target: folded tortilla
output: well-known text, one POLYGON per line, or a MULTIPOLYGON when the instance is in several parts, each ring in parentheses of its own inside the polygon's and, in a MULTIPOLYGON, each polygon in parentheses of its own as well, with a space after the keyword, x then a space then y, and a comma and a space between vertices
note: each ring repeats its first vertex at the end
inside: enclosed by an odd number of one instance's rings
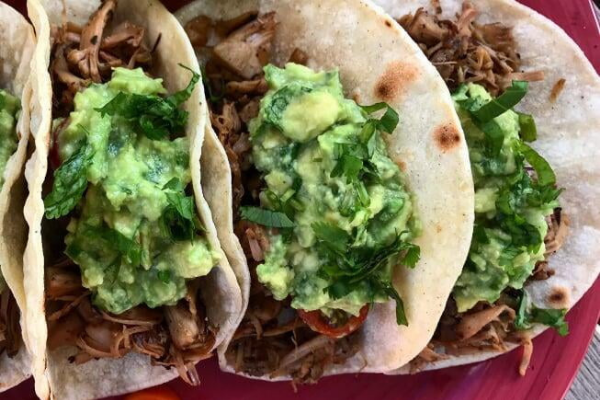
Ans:
MULTIPOLYGON (((34 116, 32 131, 35 141, 35 151, 27 164, 26 175, 30 193, 25 208, 25 216, 30 228, 25 257, 25 283, 27 287, 27 309, 28 343, 34 356, 32 372, 36 380, 35 386, 37 395, 41 398, 79 399, 98 398, 133 391, 165 382, 177 376, 177 370, 152 365, 149 357, 131 353, 120 359, 95 359, 80 365, 69 362, 68 357, 76 353, 76 349, 62 347, 53 352, 47 349, 48 332, 44 306, 44 244, 52 232, 46 232, 41 229, 44 212, 42 189, 47 172, 52 119, 52 86, 48 70, 51 45, 51 24, 59 25, 67 21, 82 25, 87 22, 91 14, 99 8, 101 1, 59 0, 30 0, 28 4, 29 15, 35 27, 38 41, 32 63, 32 76, 34 95, 31 106, 34 116)), ((149 48, 161 38, 154 52, 153 76, 162 78, 168 91, 173 92, 185 88, 189 81, 189 74, 177 65, 184 65, 195 71, 200 71, 192 49, 183 30, 175 18, 156 0, 120 1, 113 16, 113 24, 126 20, 145 28, 149 48)), ((200 280, 201 292, 210 323, 218 328, 215 347, 227 340, 233 333, 242 308, 241 291, 234 274, 224 254, 218 265, 213 268, 210 274, 200 280)), ((200 87, 196 87, 191 97, 183 106, 189 115, 185 132, 190 139, 190 167, 197 211, 206 230, 206 236, 212 249, 221 252, 211 214, 200 187, 200 160, 206 117, 204 94, 200 87)))
MULTIPOLYGON (((444 82, 403 30, 381 11, 375 9, 366 1, 309 0, 305 1, 216 1, 198 1, 178 11, 177 15, 183 25, 202 14, 213 20, 229 20, 248 11, 275 12, 277 24, 271 61, 282 66, 296 48, 308 54, 308 66, 316 70, 339 69, 346 96, 355 99, 360 105, 385 101, 400 114, 400 123, 391 136, 385 138, 390 156, 396 163, 403 166, 411 192, 415 195, 417 212, 423 227, 422 233, 415 243, 421 247, 421 260, 413 270, 398 266, 394 272, 394 285, 404 302, 409 326, 399 326, 396 321, 394 302, 374 305, 359 333, 359 352, 343 364, 330 367, 324 374, 360 372, 382 372, 397 368, 415 357, 432 336, 438 319, 443 311, 446 299, 460 272, 468 251, 473 219, 473 193, 471 173, 464 136, 444 82)), ((202 183, 217 226, 218 235, 231 264, 244 273, 237 276, 243 281, 244 305, 248 303, 249 281, 247 261, 233 230, 231 171, 224 151, 211 127, 208 123, 202 161, 202 183)), ((221 366, 225 371, 235 372, 220 349, 221 366)), ((267 375, 258 378, 269 380, 291 379, 287 376, 273 378, 267 375)))
MULTIPOLYGON (((594 283, 600 271, 600 165, 598 158, 600 147, 600 127, 595 116, 600 115, 600 78, 579 47, 561 28, 535 11, 512 0, 481 0, 473 3, 480 15, 474 20, 479 23, 499 23, 511 27, 521 59, 523 71, 544 71, 544 80, 540 82, 531 82, 529 92, 517 107, 519 111, 530 114, 536 119, 538 138, 532 145, 550 164, 556 173, 558 186, 566 189, 560 196, 561 205, 570 218, 569 234, 563 247, 548 259, 550 268, 556 272, 549 279, 528 284, 525 289, 534 305, 541 308, 569 309, 574 306, 594 283), (557 97, 553 95, 554 89, 561 79, 565 80, 564 87, 557 97)), ((422 7, 427 11, 434 12, 429 0, 375 0, 379 5, 394 18, 399 18, 422 7)), ((473 354, 456 356, 426 364, 423 369, 435 369, 481 361, 497 356, 505 351, 483 351, 473 354)), ((440 4, 443 11, 442 17, 451 20, 459 13, 463 4, 463 0, 441 0, 440 4)), ((546 330, 546 326, 534 325, 530 333, 531 338, 546 330)), ((516 348, 518 344, 508 343, 506 352, 516 348)), ((408 373, 411 369, 407 365, 396 373, 408 373)))
MULTIPOLYGON (((22 211, 26 195, 26 187, 23 173, 30 130, 29 125, 30 111, 28 106, 31 96, 31 87, 29 81, 29 63, 35 44, 33 29, 22 15, 4 3, 0 2, 0 87, 21 99, 20 117, 17 122, 17 133, 19 137, 18 147, 8 161, 3 172, 4 184, 0 193, 0 264, 3 276, 7 284, 7 290, 11 291, 22 313, 25 309, 25 291, 23 285, 23 262, 22 255, 26 244, 27 228, 22 211)), ((26 348, 22 345, 17 355, 9 359, 5 351, 0 357, 0 392, 16 385, 30 376, 30 358, 26 348)), ((21 317, 21 328, 23 335, 26 333, 25 322, 21 317)))

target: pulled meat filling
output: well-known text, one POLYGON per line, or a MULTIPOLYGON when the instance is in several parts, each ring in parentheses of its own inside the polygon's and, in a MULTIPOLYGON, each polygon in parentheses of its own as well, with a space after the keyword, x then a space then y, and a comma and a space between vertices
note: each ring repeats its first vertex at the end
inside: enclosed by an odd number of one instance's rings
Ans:
POLYGON ((5 352, 11 358, 17 354, 21 345, 21 334, 19 322, 20 315, 18 306, 10 290, 6 289, 0 295, 0 356, 5 352))
MULTIPOLYGON (((417 43, 428 58, 435 66, 451 91, 462 84, 472 82, 483 86, 494 96, 501 94, 515 80, 537 81, 545 79, 542 71, 520 72, 521 60, 511 28, 498 23, 480 24, 475 22, 478 12, 470 2, 464 2, 462 8, 455 21, 439 19, 442 10, 437 0, 433 4, 436 14, 431 14, 420 7, 415 13, 403 16, 398 21, 417 43)), ((531 356, 532 344, 526 332, 518 332, 514 324, 519 294, 509 287, 494 304, 481 302, 467 312, 458 313, 454 299, 450 297, 433 338, 429 345, 410 364, 412 373, 421 370, 429 363, 445 359, 450 355, 470 354, 488 350, 506 351, 506 342, 524 345, 525 350, 519 372, 525 374, 531 356)), ((548 267, 548 258, 562 247, 567 236, 569 221, 561 208, 557 208, 547 219, 548 231, 544 240, 546 247, 545 260, 538 262, 527 282, 549 279, 555 272, 548 267)))
MULTIPOLYGON (((521 60, 510 28, 499 23, 479 24, 475 22, 478 12, 470 2, 464 2, 460 13, 455 21, 441 19, 420 8, 414 13, 403 16, 398 21, 417 43, 442 76, 451 90, 455 89, 463 83, 472 82, 482 85, 495 97, 511 85, 513 80, 539 81, 544 79, 543 71, 520 72, 521 60)), ((440 14, 442 10, 437 2, 436 13, 440 14)))
MULTIPOLYGON (((195 367, 198 361, 211 357, 217 330, 209 325, 204 306, 201 302, 197 281, 188 282, 188 295, 174 306, 164 306, 158 309, 151 309, 145 306, 138 306, 119 315, 107 313, 94 307, 91 301, 91 292, 82 285, 80 269, 62 253, 64 235, 59 238, 54 237, 47 255, 48 263, 45 272, 47 318, 49 331, 48 344, 51 350, 63 346, 75 346, 80 350, 70 361, 76 363, 82 363, 99 358, 120 358, 131 352, 149 355, 153 364, 176 368, 183 380, 192 385, 200 383, 195 367)), ((53 117, 67 117, 73 109, 73 100, 76 93, 84 89, 91 83, 103 83, 109 80, 113 67, 150 67, 153 53, 144 44, 144 28, 125 22, 107 31, 112 14, 116 6, 116 0, 106 0, 85 26, 81 27, 70 23, 54 28, 51 69, 54 89, 53 117)), ((44 224, 56 224, 51 231, 64 231, 69 217, 56 221, 45 221, 44 224)), ((60 165, 56 145, 49 154, 54 167, 60 165)), ((54 137, 70 123, 67 118, 55 128, 54 137)), ((3 343, 0 337, 0 352, 3 343)))
POLYGON ((148 67, 152 59, 151 51, 144 44, 144 28, 125 22, 111 29, 111 33, 106 34, 105 30, 110 21, 118 0, 106 0, 102 5, 90 18, 88 24, 83 27, 71 23, 67 23, 59 27, 54 27, 52 32, 53 38, 52 60, 50 68, 53 80, 54 92, 54 117, 67 116, 71 109, 75 94, 92 83, 100 83, 110 79, 113 68, 120 67, 134 68, 139 67, 148 67))
MULTIPOLYGON (((227 361, 238 371, 254 376, 291 376, 295 383, 315 383, 323 374, 328 365, 341 363, 358 352, 358 345, 355 334, 336 339, 310 329, 288 302, 275 300, 267 288, 257 280, 256 270, 270 244, 264 227, 239 219, 239 206, 244 205, 259 205, 259 193, 264 184, 259 173, 252 165, 248 125, 249 121, 258 115, 261 97, 269 90, 261 69, 269 62, 272 41, 276 27, 275 14, 246 13, 232 20, 214 21, 204 16, 200 16, 186 24, 185 29, 197 51, 205 57, 205 88, 210 107, 210 117, 212 125, 227 154, 232 174, 234 228, 246 255, 251 275, 251 286, 249 307, 226 354, 227 361)), ((290 57, 291 62, 306 64, 308 56, 301 49, 295 49, 290 57)))

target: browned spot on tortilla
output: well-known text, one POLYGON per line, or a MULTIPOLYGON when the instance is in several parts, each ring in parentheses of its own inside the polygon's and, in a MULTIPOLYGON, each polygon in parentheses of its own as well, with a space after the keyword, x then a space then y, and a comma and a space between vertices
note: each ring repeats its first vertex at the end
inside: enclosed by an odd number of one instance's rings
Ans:
POLYGON ((395 162, 398 167, 399 167, 401 171, 405 172, 406 170, 406 163, 404 161, 400 160, 396 160, 395 162))
POLYGON ((386 19, 385 21, 385 25, 388 27, 392 27, 392 23, 390 21, 386 19))
POLYGON ((435 228, 437 233, 441 233, 442 231, 442 226, 440 224, 436 224, 435 228))
POLYGON ((550 293, 548 297, 548 303, 556 308, 564 308, 568 307, 569 303, 569 292, 567 288, 557 286, 552 288, 550 293))
POLYGON ((456 127, 451 124, 446 124, 439 126, 435 129, 434 134, 435 140, 439 147, 443 151, 447 151, 451 150, 459 145, 461 139, 460 134, 456 127))
POLYGON ((392 61, 387 67, 383 75, 379 77, 374 89, 374 95, 378 98, 388 102, 394 101, 397 97, 403 93, 405 88, 407 87, 417 78, 418 70, 415 66, 401 61, 392 61))
POLYGON ((561 77, 554 85, 551 91, 550 98, 550 102, 555 102, 563 90, 566 83, 566 79, 562 78, 561 77))

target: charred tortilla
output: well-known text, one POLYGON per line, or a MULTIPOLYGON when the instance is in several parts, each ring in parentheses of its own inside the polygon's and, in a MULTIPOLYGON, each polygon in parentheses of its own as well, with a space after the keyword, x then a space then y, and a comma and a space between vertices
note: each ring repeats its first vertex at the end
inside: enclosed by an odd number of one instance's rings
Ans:
POLYGON ((453 93, 464 84, 476 83, 496 97, 510 89, 514 81, 528 81, 529 91, 515 109, 534 118, 537 125, 537 139, 532 145, 547 161, 556 175, 556 188, 565 188, 558 198, 561 205, 546 217, 545 257, 536 263, 522 290, 508 287, 494 303, 481 302, 466 312, 458 312, 454 295, 449 301, 432 342, 410 365, 397 372, 404 373, 470 363, 491 358, 524 344, 523 358, 519 370, 522 375, 526 372, 533 348, 531 339, 552 325, 562 334, 569 332, 563 316, 583 295, 595 281, 599 273, 598 250, 600 227, 595 207, 599 195, 596 184, 600 171, 594 155, 600 145, 597 124, 588 117, 598 112, 600 93, 600 81, 596 72, 575 43, 558 27, 534 11, 513 1, 494 0, 473 2, 439 1, 436 8, 427 1, 376 1, 406 29, 437 68, 453 93))
MULTIPOLYGON (((232 335, 242 307, 241 292, 234 274, 220 248, 211 216, 200 187, 199 166, 206 116, 203 93, 195 84, 199 67, 183 31, 172 15, 157 1, 109 1, 29 2, 29 11, 37 31, 39 42, 33 61, 36 80, 34 109, 40 110, 35 131, 35 151, 26 169, 30 189, 25 215, 31 231, 25 254, 28 310, 27 317, 37 395, 43 398, 96 398, 132 391, 167 381, 180 374, 189 384, 200 384, 194 364, 212 355, 213 350, 232 335), (167 235, 164 253, 179 246, 200 249, 198 264, 208 248, 211 259, 209 269, 190 278, 177 277, 170 271, 156 273, 140 279, 160 262, 156 260, 136 273, 141 291, 143 282, 153 282, 150 287, 179 287, 177 295, 163 303, 140 291, 145 299, 123 296, 123 288, 116 292, 117 297, 104 297, 98 289, 83 287, 87 282, 80 255, 114 250, 122 255, 100 272, 111 273, 111 265, 141 267, 143 258, 137 232, 130 239, 101 222, 95 231, 99 236, 86 243, 78 241, 75 231, 65 231, 65 225, 79 217, 82 222, 88 202, 99 189, 85 182, 75 195, 80 207, 67 197, 57 182, 67 182, 75 188, 83 181, 69 181, 67 171, 90 162, 100 153, 91 151, 87 140, 73 142, 80 148, 66 158, 63 152, 66 142, 60 140, 68 129, 78 129, 90 136, 111 113, 119 112, 119 108, 98 110, 110 103, 103 102, 89 109, 91 120, 78 120, 74 110, 87 112, 76 99, 112 90, 107 85, 120 75, 125 78, 115 101, 146 102, 139 113, 161 106, 178 119, 165 126, 159 121, 126 127, 144 133, 134 144, 147 143, 146 149, 179 148, 174 159, 180 174, 166 183, 148 180, 147 190, 168 191, 173 206, 156 227, 156 235, 167 235), (126 97, 135 83, 144 82, 141 93, 126 97), (64 244, 67 236, 73 238, 76 247, 64 244)), ((158 200, 132 206, 131 210, 150 210, 163 200, 158 200)), ((111 147, 112 154, 120 154, 121 144, 111 147)), ((186 259, 180 267, 185 269, 193 262, 186 259)), ((126 293, 134 293, 137 285, 131 285, 126 293)), ((112 283, 122 275, 113 275, 112 283)), ((126 172, 129 164, 119 167, 126 172)))
POLYGON ((271 380, 293 379, 297 382, 313 382, 323 375, 361 371, 374 372, 388 371, 412 358, 432 334, 435 322, 444 307, 439 297, 448 291, 461 270, 456 254, 466 255, 465 240, 471 230, 466 225, 472 221, 472 196, 463 135, 442 83, 405 34, 385 16, 363 1, 341 2, 321 1, 297 2, 253 1, 205 2, 194 3, 178 12, 202 63, 206 65, 205 88, 208 97, 224 96, 227 101, 211 105, 211 124, 207 124, 202 176, 203 186, 216 222, 219 236, 230 262, 238 267, 248 310, 231 344, 220 353, 221 366, 224 370, 255 378, 271 380), (299 312, 303 317, 282 325, 277 317, 287 303, 275 300, 268 293, 259 300, 260 286, 256 280, 255 268, 268 245, 263 231, 244 224, 236 210, 244 193, 252 193, 254 187, 247 175, 248 132, 246 122, 256 116, 257 103, 267 91, 261 69, 267 63, 283 66, 288 61, 306 65, 314 71, 339 69, 345 94, 362 104, 385 102, 400 114, 399 127, 386 139, 387 151, 407 176, 408 186, 414 195, 423 230, 415 243, 421 247, 421 260, 413 270, 397 266, 394 273, 394 286, 404 303, 408 326, 398 326, 394 301, 375 305, 339 322, 324 321, 319 314, 299 312), (400 45, 404 51, 399 55, 390 49, 400 45), (296 332, 300 341, 296 350, 293 340, 296 332), (219 59, 216 65, 210 62, 213 56, 219 59), (329 335, 317 334, 326 329, 329 335), (353 335, 346 333, 359 327, 353 335), (366 28, 357 32, 357 26, 366 28))

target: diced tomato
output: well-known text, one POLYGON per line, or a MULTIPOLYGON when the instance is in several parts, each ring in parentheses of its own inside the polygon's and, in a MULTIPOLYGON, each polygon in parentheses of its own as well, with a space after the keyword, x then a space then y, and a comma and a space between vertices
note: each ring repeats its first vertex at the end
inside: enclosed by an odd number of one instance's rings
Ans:
POLYGON ((312 330, 333 338, 341 338, 348 335, 358 329, 364 322, 367 316, 369 309, 369 305, 364 305, 358 316, 349 316, 346 322, 340 326, 332 325, 331 323, 323 313, 318 310, 313 311, 297 310, 299 316, 312 330))
POLYGON ((165 386, 156 387, 147 389, 126 395, 123 400, 180 400, 179 396, 171 389, 165 386))

